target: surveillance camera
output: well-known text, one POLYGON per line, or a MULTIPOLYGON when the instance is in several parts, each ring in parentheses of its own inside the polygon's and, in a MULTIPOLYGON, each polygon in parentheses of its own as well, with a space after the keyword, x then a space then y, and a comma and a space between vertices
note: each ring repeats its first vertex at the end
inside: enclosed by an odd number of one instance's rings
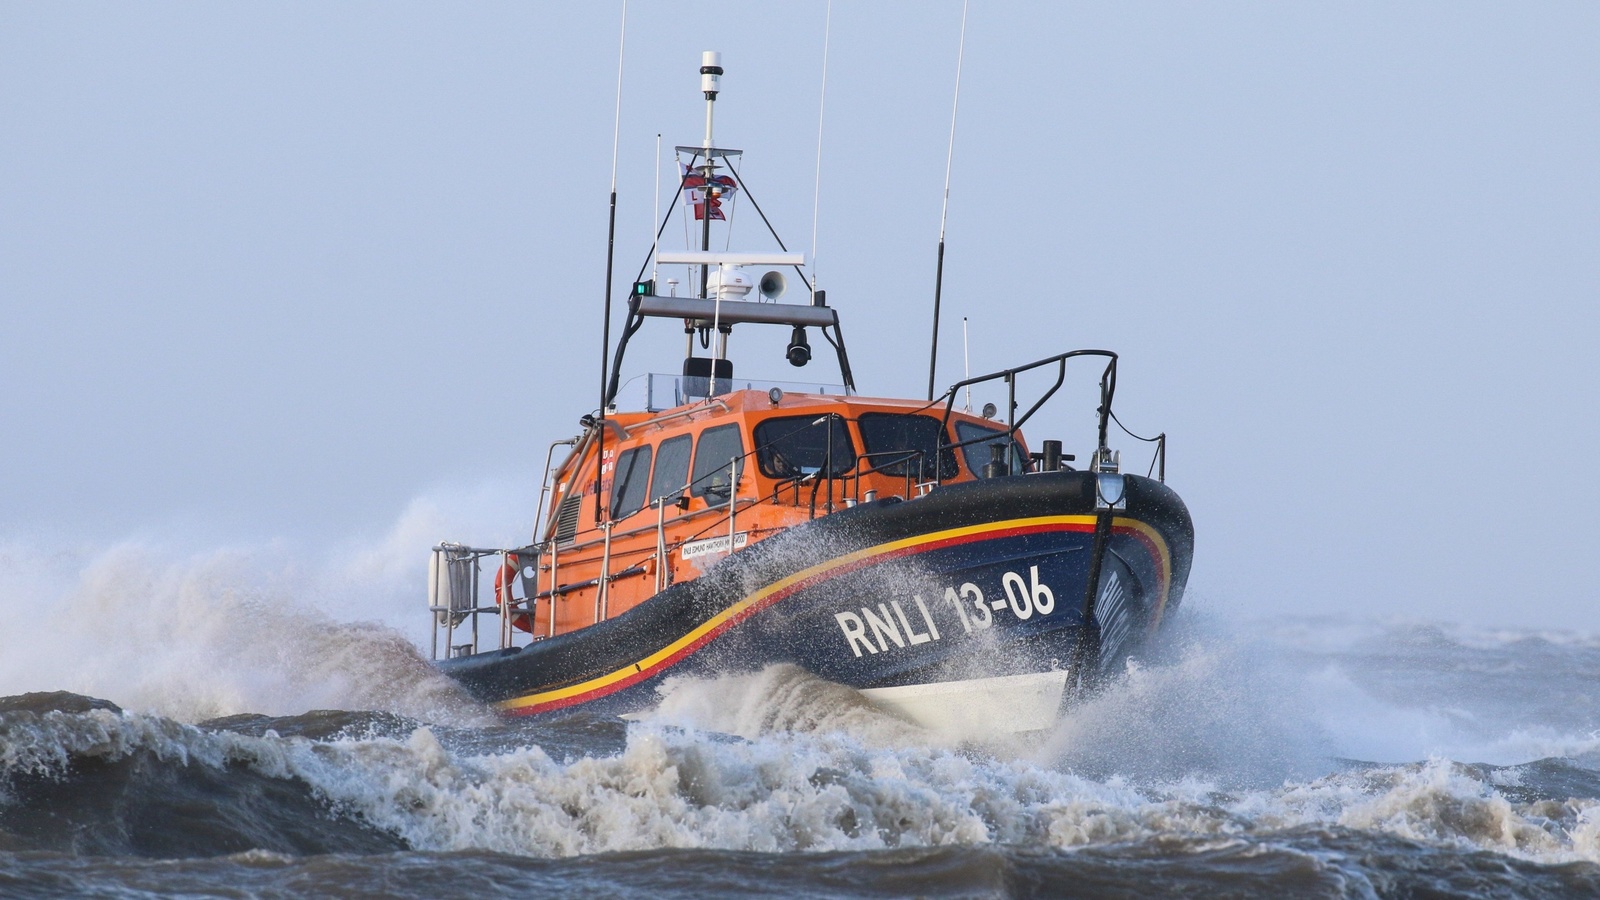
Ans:
POLYGON ((786 353, 788 361, 795 367, 805 366, 811 360, 811 350, 803 326, 795 326, 786 353))

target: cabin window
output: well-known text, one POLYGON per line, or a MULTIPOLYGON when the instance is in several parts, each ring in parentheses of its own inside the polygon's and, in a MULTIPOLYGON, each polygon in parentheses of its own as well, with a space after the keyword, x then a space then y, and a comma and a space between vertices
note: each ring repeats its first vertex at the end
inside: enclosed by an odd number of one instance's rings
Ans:
POLYGON ((641 447, 630 449, 622 453, 617 463, 613 478, 611 513, 613 519, 618 520, 628 517, 642 508, 646 503, 652 456, 652 446, 646 445, 641 447))
MULTIPOLYGON (((946 440, 940 419, 920 414, 864 413, 857 420, 869 456, 867 460, 871 471, 898 477, 911 476, 921 479, 934 478, 931 462, 936 448, 946 440)), ((936 477, 942 480, 955 477, 959 471, 953 449, 939 451, 939 470, 936 477)))
MULTIPOLYGON (((955 423, 959 442, 974 441, 961 447, 967 466, 976 477, 983 477, 984 468, 993 457, 992 447, 996 444, 1006 445, 1006 431, 959 420, 955 423), (993 436, 991 441, 975 440, 986 436, 993 436)), ((1027 470, 1027 463, 1023 456, 1020 443, 1012 441, 1011 447, 1010 473, 1021 474, 1027 470)))
POLYGON ((720 505, 728 501, 734 486, 729 483, 730 460, 738 458, 733 467, 735 480, 742 473, 743 463, 742 440, 738 423, 706 429, 700 436, 695 457, 691 492, 693 496, 704 497, 708 505, 720 505))
POLYGON ((655 497, 666 504, 673 504, 684 495, 683 486, 687 485, 693 440, 689 435, 679 435, 662 442, 656 455, 653 478, 655 497))
POLYGON ((856 463, 856 454, 845 420, 836 413, 825 417, 807 416, 772 418, 758 424, 754 431, 758 463, 763 474, 771 478, 791 479, 819 473, 827 469, 834 477, 850 471, 856 463))

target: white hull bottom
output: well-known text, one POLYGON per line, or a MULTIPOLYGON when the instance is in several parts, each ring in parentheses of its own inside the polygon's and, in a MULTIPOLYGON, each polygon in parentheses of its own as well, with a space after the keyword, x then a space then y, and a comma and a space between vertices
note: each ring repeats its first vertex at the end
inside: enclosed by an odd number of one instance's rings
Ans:
POLYGON ((1069 674, 1065 670, 1039 673, 881 688, 862 689, 861 693, 874 704, 929 729, 963 739, 977 739, 1024 732, 1040 731, 1053 727, 1060 709, 1069 674))

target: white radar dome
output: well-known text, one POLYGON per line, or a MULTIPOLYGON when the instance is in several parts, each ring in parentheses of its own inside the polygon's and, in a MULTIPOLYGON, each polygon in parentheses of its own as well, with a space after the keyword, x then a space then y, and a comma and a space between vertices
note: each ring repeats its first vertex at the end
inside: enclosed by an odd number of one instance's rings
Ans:
POLYGON ((709 273, 707 279, 707 296, 731 301, 744 299, 756 285, 754 279, 741 267, 721 265, 709 273))

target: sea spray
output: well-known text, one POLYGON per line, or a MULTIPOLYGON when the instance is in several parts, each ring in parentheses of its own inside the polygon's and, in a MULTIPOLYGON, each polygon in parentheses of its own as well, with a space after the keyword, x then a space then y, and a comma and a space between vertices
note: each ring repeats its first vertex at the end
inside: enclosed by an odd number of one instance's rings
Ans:
POLYGON ((1147 782, 1199 777, 1230 786, 1264 786, 1323 772, 1337 744, 1318 722, 1315 698, 1308 695, 1305 680, 1273 649, 1230 633, 1206 616, 1184 614, 1143 660, 1126 659, 1122 671, 1105 678, 1101 690, 1069 708, 1032 758, 1101 778, 1120 775, 1147 782))
MULTIPOLYGON (((419 498, 375 537, 350 540, 309 553, 278 542, 189 549, 171 539, 129 539, 107 545, 0 539, 0 612, 20 630, 0 658, 0 695, 65 689, 112 700, 126 707, 191 722, 235 713, 294 714, 317 708, 390 711, 431 721, 482 723, 488 715, 427 663, 417 646, 426 646, 429 620, 422 602, 428 547, 442 536, 483 535, 481 521, 498 522, 525 511, 528 488, 497 483, 466 491, 437 492, 419 498)), ((496 539, 519 544, 515 529, 503 524, 489 530, 496 539)))
POLYGON ((191 721, 240 712, 289 713, 314 708, 385 709, 425 718, 456 719, 477 714, 475 705, 423 660, 412 643, 380 624, 336 620, 316 608, 298 603, 284 576, 266 577, 255 557, 240 551, 224 551, 197 557, 166 559, 142 545, 122 544, 99 554, 35 624, 34 640, 0 665, 8 693, 33 688, 65 689, 108 698, 130 708, 148 710, 191 721))

